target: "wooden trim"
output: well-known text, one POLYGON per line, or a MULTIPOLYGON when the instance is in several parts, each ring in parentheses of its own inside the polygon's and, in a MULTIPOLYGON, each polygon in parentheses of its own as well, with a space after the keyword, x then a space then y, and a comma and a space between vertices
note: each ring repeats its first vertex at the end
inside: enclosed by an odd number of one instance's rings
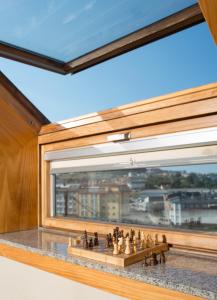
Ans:
POLYGON ((199 5, 208 25, 213 38, 217 46, 217 1, 215 0, 199 0, 199 5))
POLYGON ((128 131, 132 129, 144 127, 161 125, 167 123, 201 117, 209 115, 217 115, 217 96, 216 98, 208 99, 200 101, 200 103, 196 102, 173 106, 168 108, 164 108, 157 110, 150 111, 121 117, 111 120, 107 121, 102 120, 102 121, 65 130, 40 136, 39 137, 39 143, 42 144, 59 141, 66 140, 66 139, 82 137, 105 133, 113 133, 117 131, 127 130, 128 131))
POLYGON ((65 70, 64 69, 64 62, 58 61, 56 60, 34 52, 29 51, 25 49, 11 45, 6 43, 0 42, 0 56, 9 59, 23 63, 37 67, 50 71, 52 71, 61 74, 66 74, 65 70))
POLYGON ((39 143, 42 144, 60 141, 98 134, 109 132, 139 128, 146 128, 147 133, 151 132, 152 128, 163 127, 167 124, 172 122, 172 126, 175 126, 174 122, 180 122, 184 119, 183 126, 183 130, 188 130, 189 128, 185 129, 184 123, 188 124, 188 119, 198 118, 200 117, 217 113, 217 107, 216 103, 217 95, 217 83, 213 83, 207 85, 150 99, 141 101, 131 104, 121 106, 113 109, 91 114, 77 118, 43 126, 40 132, 39 143))
MULTIPOLYGON (((135 139, 140 138, 147 137, 155 135, 173 133, 181 131, 191 130, 204 128, 213 127, 217 126, 217 114, 202 117, 185 120, 178 121, 155 125, 136 128, 134 129, 118 131, 115 131, 115 133, 125 133, 130 132, 131 139, 135 139)), ((81 137, 66 140, 58 142, 54 139, 53 143, 42 145, 46 147, 46 151, 50 151, 61 150, 69 148, 73 148, 87 146, 91 145, 104 143, 108 142, 107 139, 108 134, 107 133, 103 134, 91 136, 81 137)))
POLYGON ((191 6, 150 25, 143 28, 135 32, 106 45, 70 62, 69 62, 64 66, 64 70, 68 73, 70 72, 74 74, 97 64, 105 61, 112 58, 135 49, 142 46, 158 40, 165 37, 192 26, 200 23, 204 21, 204 18, 199 6, 196 4, 191 6))
POLYGON ((202 299, 202 298, 167 289, 133 280, 114 275, 100 271, 90 269, 53 258, 10 246, 2 244, 0 244, 0 255, 7 258, 20 262, 47 272, 49 272, 86 285, 93 287, 133 300, 141 300, 145 299, 150 300, 168 300, 181 299, 191 300, 202 299))
POLYGON ((203 100, 210 98, 217 97, 217 83, 212 83, 206 85, 177 92, 140 101, 110 109, 85 115, 70 119, 65 120, 57 123, 53 123, 43 126, 40 132, 40 135, 57 132, 58 131, 85 125, 102 121, 102 120, 106 121, 143 112, 147 112, 164 108, 198 101, 203 100))

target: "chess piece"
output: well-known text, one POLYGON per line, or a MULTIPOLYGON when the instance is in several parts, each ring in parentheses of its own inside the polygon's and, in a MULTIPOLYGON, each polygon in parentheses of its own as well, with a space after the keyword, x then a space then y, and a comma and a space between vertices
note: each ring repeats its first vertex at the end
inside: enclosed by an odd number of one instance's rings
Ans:
POLYGON ((72 238, 69 238, 69 240, 68 247, 72 247, 72 238))
POLYGON ((125 242, 126 246, 125 250, 125 254, 129 255, 130 253, 131 255, 130 246, 130 239, 131 238, 127 237, 125 242))
POLYGON ((145 236, 143 231, 142 230, 141 235, 140 246, 140 250, 143 250, 145 247, 145 236))
POLYGON ((159 243, 158 238, 158 234, 155 234, 155 245, 158 245, 159 243))
POLYGON ((137 246, 135 245, 133 245, 133 253, 137 253, 137 246))
POLYGON ((162 237, 162 243, 167 243, 167 239, 165 234, 163 234, 162 237))
POLYGON ((152 253, 150 260, 150 265, 153 266, 158 264, 157 255, 156 253, 152 253))
POLYGON ((166 263, 166 259, 165 254, 163 251, 160 253, 160 263, 166 263))
POLYGON ((133 245, 136 246, 137 244, 137 239, 135 235, 133 237, 133 245))
POLYGON ((141 238, 141 233, 139 229, 138 234, 138 239, 140 242, 141 238))
POLYGON ((98 234, 97 232, 94 232, 94 246, 98 246, 99 245, 98 234))
POLYGON ((134 233, 132 229, 130 231, 130 242, 133 242, 133 239, 134 233))
POLYGON ((109 248, 110 246, 110 238, 108 234, 106 236, 106 247, 109 248))
POLYGON ((149 238, 150 244, 149 248, 150 247, 153 247, 154 245, 154 241, 152 236, 151 234, 149 238))
POLYGON ((93 240, 94 239, 90 238, 89 243, 88 245, 91 250, 93 247, 93 240))
POLYGON ((116 240, 113 244, 114 248, 113 251, 113 255, 118 255, 118 243, 117 245, 116 240))
POLYGON ((118 252, 121 253, 123 252, 123 237, 119 237, 118 242, 118 252))
POLYGON ((89 246, 87 238, 86 237, 83 241, 83 248, 88 249, 89 246))
POLYGON ((149 248, 150 246, 150 235, 148 233, 146 240, 146 248, 149 248))
POLYGON ((145 235, 143 230, 141 233, 141 240, 144 241, 145 239, 145 235))
POLYGON ((108 234, 109 240, 109 247, 111 247, 113 242, 112 238, 112 234, 110 233, 108 234))

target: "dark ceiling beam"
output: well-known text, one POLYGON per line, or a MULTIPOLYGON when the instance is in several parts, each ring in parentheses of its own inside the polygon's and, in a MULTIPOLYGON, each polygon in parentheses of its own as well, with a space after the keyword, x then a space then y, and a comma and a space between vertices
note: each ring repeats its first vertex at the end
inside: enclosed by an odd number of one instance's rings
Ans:
POLYGON ((195 4, 163 19, 152 24, 137 31, 122 38, 95 50, 81 57, 71 61, 65 64, 64 69, 67 73, 72 73, 74 74, 88 68, 112 58, 142 46, 158 40, 165 37, 205 21, 204 17, 198 4, 195 4))
POLYGON ((9 59, 23 63, 37 67, 50 71, 51 71, 62 74, 66 74, 64 67, 65 63, 45 56, 39 54, 34 52, 29 51, 25 49, 14 46, 0 41, 0 56, 9 59))

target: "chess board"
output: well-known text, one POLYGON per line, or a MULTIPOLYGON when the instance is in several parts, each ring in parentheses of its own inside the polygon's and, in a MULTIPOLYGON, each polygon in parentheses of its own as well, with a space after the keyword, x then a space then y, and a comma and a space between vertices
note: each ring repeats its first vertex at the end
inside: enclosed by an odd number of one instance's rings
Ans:
POLYGON ((84 249, 82 245, 83 244, 81 244, 74 246, 70 245, 68 248, 68 252, 69 254, 81 257, 86 258, 105 263, 107 263, 123 267, 131 265, 144 259, 154 253, 157 254, 168 251, 169 248, 167 243, 160 243, 157 245, 152 246, 154 247, 146 248, 141 250, 139 246, 136 246, 136 250, 135 247, 133 252, 133 246, 131 246, 131 251, 132 253, 128 255, 123 253, 122 253, 115 255, 113 253, 113 248, 108 248, 107 249, 105 240, 99 239, 99 245, 95 246, 91 249, 84 249))

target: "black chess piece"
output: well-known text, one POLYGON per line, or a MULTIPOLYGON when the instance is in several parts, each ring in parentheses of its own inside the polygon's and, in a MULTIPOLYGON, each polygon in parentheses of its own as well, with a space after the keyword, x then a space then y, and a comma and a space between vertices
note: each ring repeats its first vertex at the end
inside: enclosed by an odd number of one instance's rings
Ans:
POLYGON ((152 253, 150 260, 150 265, 153 266, 158 264, 157 255, 156 253, 152 253))
POLYGON ((163 251, 160 253, 160 263, 166 263, 166 259, 165 254, 163 251))
POLYGON ((85 229, 84 234, 84 239, 87 239, 88 235, 87 237, 87 231, 85 229))
POLYGON ((88 247, 89 247, 87 238, 84 238, 83 243, 83 248, 88 249, 88 247))
POLYGON ((130 229, 130 242, 133 242, 133 238, 134 234, 132 229, 130 229))
POLYGON ((167 243, 166 235, 164 233, 162 236, 162 241, 163 243, 167 243))
POLYGON ((90 237, 88 245, 91 250, 93 247, 93 239, 91 238, 90 237))
POLYGON ((98 234, 97 232, 94 232, 94 246, 98 246, 99 245, 98 234))
POLYGON ((110 232, 108 236, 109 236, 109 246, 111 247, 113 245, 113 241, 112 234, 110 232))
POLYGON ((141 238, 141 233, 139 229, 138 234, 138 239, 140 242, 141 238))
POLYGON ((110 246, 110 237, 108 233, 106 236, 106 247, 109 248, 110 246))

